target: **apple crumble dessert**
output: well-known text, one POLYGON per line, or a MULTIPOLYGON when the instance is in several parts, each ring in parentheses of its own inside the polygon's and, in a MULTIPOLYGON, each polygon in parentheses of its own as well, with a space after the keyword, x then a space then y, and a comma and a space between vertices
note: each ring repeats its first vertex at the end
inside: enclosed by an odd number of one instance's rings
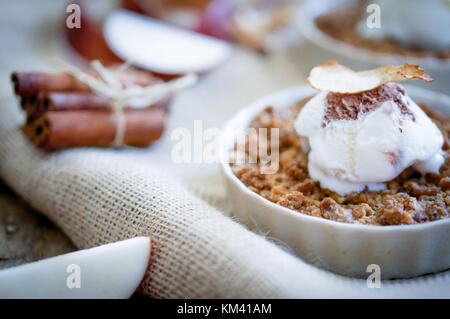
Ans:
MULTIPOLYGON (((319 68, 333 69, 327 76, 332 79, 335 70, 350 72, 365 83, 363 75, 373 76, 379 71, 385 75, 384 79, 374 87, 366 81, 368 90, 355 92, 349 84, 351 80, 345 81, 348 93, 340 93, 338 88, 325 90, 312 97, 308 97, 287 108, 279 110, 269 106, 255 117, 250 124, 249 128, 279 128, 279 163, 277 172, 273 174, 262 174, 260 160, 255 163, 231 163, 234 174, 252 191, 272 202, 304 214, 341 222, 377 225, 415 224, 448 218, 450 203, 450 149, 449 145, 450 127, 449 117, 444 116, 431 109, 426 103, 419 103, 420 107, 409 97, 403 87, 389 80, 393 78, 386 75, 393 69, 398 82, 398 71, 406 80, 416 71, 404 71, 409 66, 381 68, 370 71, 354 72, 332 62, 312 70, 309 80, 313 87, 323 89, 332 85, 320 80, 319 68)), ((245 153, 251 151, 246 140, 245 153)), ((425 73, 415 78, 425 78, 429 75, 425 73)), ((270 152, 270 134, 267 143, 270 152)), ((346 77, 345 73, 339 72, 339 76, 346 77)))
POLYGON ((332 10, 316 18, 315 24, 323 32, 336 39, 361 48, 377 52, 415 57, 431 57, 445 60, 450 58, 450 36, 447 31, 450 14, 450 7, 446 1, 437 0, 427 1, 405 1, 377 0, 375 1, 356 1, 332 10), (380 10, 379 27, 368 27, 366 22, 371 11, 367 5, 379 5, 380 10))

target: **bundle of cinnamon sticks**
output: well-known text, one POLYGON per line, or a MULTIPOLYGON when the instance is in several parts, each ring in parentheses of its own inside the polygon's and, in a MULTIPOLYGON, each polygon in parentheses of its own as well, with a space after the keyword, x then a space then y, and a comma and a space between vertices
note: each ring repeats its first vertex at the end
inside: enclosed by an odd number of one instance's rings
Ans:
MULTIPOLYGON (((111 105, 111 101, 105 96, 93 92, 89 86, 67 73, 19 72, 14 72, 11 77, 15 92, 20 98, 21 107, 26 111, 27 119, 22 129, 26 136, 38 147, 49 150, 73 147, 89 146, 108 147, 112 145, 116 136, 118 118, 111 105)), ((168 107, 172 96, 168 96, 146 108, 136 109, 125 106, 122 113, 124 124, 124 130, 121 144, 142 147, 147 146, 160 137, 163 133, 168 107)), ((134 84, 145 86, 153 85, 161 81, 148 73, 135 70, 128 70, 120 73, 120 82, 125 85, 134 84)))

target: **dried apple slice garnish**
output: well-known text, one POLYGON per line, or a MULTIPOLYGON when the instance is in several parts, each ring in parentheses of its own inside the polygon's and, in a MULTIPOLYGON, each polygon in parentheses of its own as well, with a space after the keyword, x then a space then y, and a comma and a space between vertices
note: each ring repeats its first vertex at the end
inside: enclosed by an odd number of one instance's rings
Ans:
POLYGON ((433 80, 428 73, 417 65, 405 64, 396 67, 390 65, 381 67, 371 70, 356 72, 349 68, 340 64, 336 61, 329 61, 312 69, 308 78, 309 84, 315 89, 337 93, 357 93, 373 89, 385 83, 392 82, 397 82, 416 79, 429 82, 433 80))

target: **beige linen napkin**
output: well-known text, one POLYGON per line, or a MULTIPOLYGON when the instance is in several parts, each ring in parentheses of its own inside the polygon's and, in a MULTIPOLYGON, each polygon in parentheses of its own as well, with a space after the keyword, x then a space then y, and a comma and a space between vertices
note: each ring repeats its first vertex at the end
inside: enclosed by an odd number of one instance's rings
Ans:
POLYGON ((368 288, 365 281, 338 276, 309 265, 240 225, 188 191, 178 179, 161 172, 161 168, 137 162, 129 149, 118 150, 87 148, 48 153, 37 150, 25 138, 17 127, 23 119, 13 97, 9 96, 0 101, 0 176, 20 195, 33 206, 55 222, 71 239, 78 248, 85 248, 145 234, 153 238, 151 265, 140 289, 147 296, 162 298, 195 298, 234 297, 238 298, 325 297, 450 297, 450 273, 444 273, 426 278, 382 283, 382 289, 368 288))

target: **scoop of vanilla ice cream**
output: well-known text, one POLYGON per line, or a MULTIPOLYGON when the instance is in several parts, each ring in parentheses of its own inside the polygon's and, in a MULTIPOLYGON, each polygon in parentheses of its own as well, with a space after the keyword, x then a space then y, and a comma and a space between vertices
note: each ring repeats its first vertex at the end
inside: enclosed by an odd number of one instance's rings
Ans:
MULTIPOLYGON (((408 106, 408 114, 398 106, 398 102, 392 98, 380 103, 372 110, 358 114, 356 119, 335 119, 324 123, 325 114, 329 108, 327 100, 329 92, 323 91, 311 99, 304 107, 296 119, 295 126, 296 132, 301 136, 308 137, 311 150, 308 159, 308 166, 310 177, 320 182, 321 186, 332 190, 341 195, 363 191, 366 187, 370 190, 377 191, 385 188, 384 182, 394 179, 406 168, 412 165, 423 174, 429 172, 438 172, 445 159, 441 150, 443 143, 443 137, 439 129, 413 100, 406 94, 400 94, 403 104, 408 106)), ((396 84, 390 83, 386 86, 397 86, 390 89, 402 88, 396 84)))
POLYGON ((450 31, 448 33, 450 17, 450 5, 449 1, 443 0, 430 0, 426 1, 420 0, 376 0, 370 2, 380 7, 380 28, 369 28, 367 22, 368 16, 365 15, 357 25, 358 33, 364 37, 369 38, 391 38, 401 43, 412 46, 419 46, 431 49, 446 49, 450 48, 450 31))

